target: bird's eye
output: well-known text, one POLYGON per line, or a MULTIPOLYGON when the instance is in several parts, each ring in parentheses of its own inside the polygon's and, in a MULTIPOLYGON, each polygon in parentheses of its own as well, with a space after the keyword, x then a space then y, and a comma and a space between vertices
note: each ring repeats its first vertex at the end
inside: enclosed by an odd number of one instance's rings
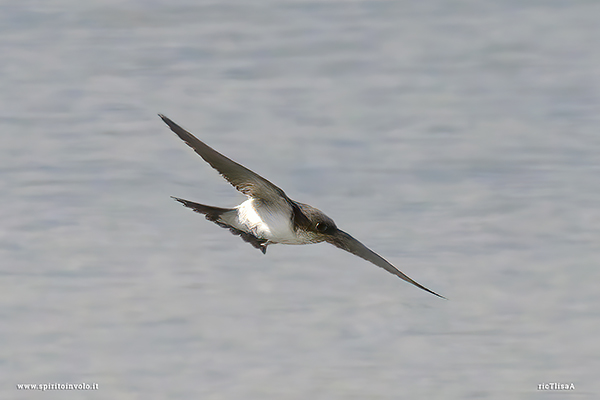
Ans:
POLYGON ((322 233, 326 232, 329 228, 329 226, 324 223, 319 222, 319 223, 316 224, 316 229, 320 232, 322 233))

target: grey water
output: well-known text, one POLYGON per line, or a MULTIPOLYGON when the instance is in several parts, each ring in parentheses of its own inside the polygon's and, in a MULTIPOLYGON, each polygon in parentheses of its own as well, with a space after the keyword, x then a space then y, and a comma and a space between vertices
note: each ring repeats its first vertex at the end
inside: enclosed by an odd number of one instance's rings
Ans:
POLYGON ((0 399, 135 399, 596 399, 600 390, 600 271, 600 3, 593 1, 309 1, 152 1, 36 1, 0 3, 0 221, 0 399), (306 246, 271 245, 266 255, 172 200, 171 195, 227 208, 245 199, 161 123, 159 111, 184 126, 208 144, 282 187, 291 198, 320 208, 346 230, 417 281, 450 299, 439 299, 358 258, 325 244, 306 246), (47 390, 43 395, 15 387, 22 383, 98 383, 98 390, 47 390), (539 390, 540 383, 574 384, 570 390, 539 390))

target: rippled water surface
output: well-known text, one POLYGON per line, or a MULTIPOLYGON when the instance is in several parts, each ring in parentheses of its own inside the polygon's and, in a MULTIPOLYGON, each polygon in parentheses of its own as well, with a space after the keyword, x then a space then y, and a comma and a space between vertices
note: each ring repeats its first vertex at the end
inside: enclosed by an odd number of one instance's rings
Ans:
POLYGON ((0 7, 1 86, 0 229, 0 399, 29 399, 40 395, 16 389, 18 383, 98 383, 99 390, 82 393, 47 391, 42 398, 133 399, 499 399, 598 398, 600 362, 599 262, 600 244, 600 4, 594 1, 275 1, 61 1, 4 2, 0 7), (214 147, 282 187, 291 198, 321 208, 343 228, 424 285, 450 298, 447 302, 411 286, 380 269, 329 245, 271 246, 266 256, 168 198, 172 195, 219 206, 232 206, 244 199, 170 131, 157 116, 161 111, 214 147), (559 393, 538 390, 539 383, 574 383, 575 390, 559 393))

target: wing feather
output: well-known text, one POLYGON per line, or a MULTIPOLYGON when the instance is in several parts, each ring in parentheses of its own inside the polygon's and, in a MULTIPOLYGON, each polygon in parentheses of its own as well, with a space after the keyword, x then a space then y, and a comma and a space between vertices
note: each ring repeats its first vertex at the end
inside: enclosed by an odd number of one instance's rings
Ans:
POLYGON ((170 128, 177 135, 239 191, 247 196, 259 199, 264 202, 275 202, 288 199, 283 190, 278 187, 259 175, 218 152, 198 139, 192 134, 184 129, 162 114, 158 115, 170 128))
POLYGON ((360 257, 380 267, 419 288, 441 298, 445 298, 418 283, 400 271, 386 260, 365 246, 360 242, 345 232, 338 230, 335 234, 331 235, 326 241, 341 249, 360 257))

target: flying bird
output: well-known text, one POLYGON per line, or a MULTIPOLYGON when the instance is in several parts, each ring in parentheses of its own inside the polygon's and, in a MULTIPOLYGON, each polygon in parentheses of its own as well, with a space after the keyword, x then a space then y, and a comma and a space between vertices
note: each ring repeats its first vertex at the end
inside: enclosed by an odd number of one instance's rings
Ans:
POLYGON ((335 222, 321 211, 309 205, 290 199, 283 190, 264 178, 213 149, 168 118, 159 113, 160 118, 168 125, 171 130, 216 170, 232 185, 249 198, 235 208, 223 208, 210 206, 175 197, 172 198, 187 207, 203 215, 209 220, 239 236, 254 247, 266 254, 267 246, 276 243, 297 245, 326 242, 366 260, 380 267, 419 288, 439 297, 444 297, 421 285, 400 271, 386 260, 347 233, 337 228, 335 222))

